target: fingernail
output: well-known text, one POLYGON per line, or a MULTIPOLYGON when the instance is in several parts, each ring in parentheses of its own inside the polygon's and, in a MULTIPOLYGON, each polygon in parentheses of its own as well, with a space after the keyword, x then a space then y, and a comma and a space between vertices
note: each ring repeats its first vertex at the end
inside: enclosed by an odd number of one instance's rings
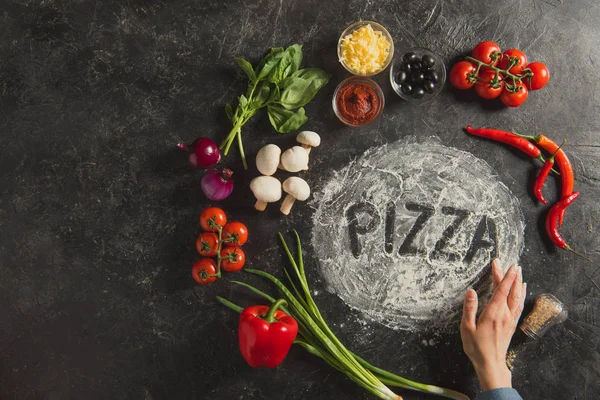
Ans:
POLYGON ((476 292, 471 288, 470 287, 467 291, 466 296, 467 300, 475 300, 476 298, 476 292))
POLYGON ((525 296, 527 293, 527 284, 525 281, 522 286, 522 290, 525 296))

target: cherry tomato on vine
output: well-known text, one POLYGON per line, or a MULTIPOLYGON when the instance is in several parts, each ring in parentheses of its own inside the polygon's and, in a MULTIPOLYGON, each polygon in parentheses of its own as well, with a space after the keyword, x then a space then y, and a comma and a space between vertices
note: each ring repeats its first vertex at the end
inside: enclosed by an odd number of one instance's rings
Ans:
POLYGON ((192 269, 192 276, 195 281, 200 284, 208 284, 214 282, 217 278, 216 274, 217 272, 217 266, 214 260, 209 258, 203 258, 194 263, 192 269), (210 276, 214 274, 216 276, 210 276))
POLYGON ((494 42, 488 41, 484 41, 476 45, 472 52, 472 57, 487 64, 495 65, 500 57, 501 53, 500 47, 494 42), (496 58, 494 58, 494 53, 496 53, 496 58))
POLYGON ((223 229, 222 235, 222 239, 225 241, 224 243, 227 247, 236 247, 241 246, 245 244, 248 238, 248 232, 247 228, 243 223, 239 222, 231 222, 227 223, 223 229), (224 240, 231 240, 227 241, 224 240))
POLYGON ((500 99, 502 103, 509 107, 518 107, 524 103, 528 96, 528 91, 525 85, 521 82, 516 84, 519 90, 515 92, 511 92, 505 87, 500 95, 500 99))
POLYGON ((196 248, 200 255, 207 257, 212 257, 216 256, 218 247, 218 235, 214 233, 210 232, 204 232, 199 235, 196 241, 196 248))
POLYGON ((509 72, 513 74, 518 75, 522 73, 527 64, 527 59, 525 54, 521 50, 515 49, 508 49, 502 54, 502 58, 498 63, 498 68, 505 70, 507 69, 512 58, 516 58, 518 62, 517 64, 510 68, 509 72))
POLYGON ((529 69, 533 75, 533 76, 524 79, 525 84, 529 90, 538 90, 544 87, 547 83, 550 77, 549 71, 547 67, 543 63, 539 62, 532 62, 526 66, 526 69, 529 69))
POLYGON ((469 80, 469 75, 475 73, 476 69, 475 65, 468 61, 460 61, 454 65, 450 72, 450 80, 453 86, 458 89, 462 90, 466 90, 473 87, 474 83, 469 80))
POLYGON ((245 262, 245 255, 242 249, 238 247, 228 248, 222 249, 220 254, 221 258, 221 268, 228 272, 232 272, 239 271, 244 266, 245 262))
POLYGON ((498 75, 498 82, 493 85, 491 81, 495 79, 495 72, 491 70, 485 70, 479 74, 480 81, 475 84, 475 90, 478 95, 483 98, 488 99, 492 99, 496 98, 501 95, 503 88, 503 83, 501 74, 498 75))
POLYGON ((209 207, 202 211, 200 215, 200 224, 202 228, 206 231, 218 232, 218 228, 210 223, 211 220, 216 224, 222 227, 227 223, 227 220, 225 212, 222 209, 214 207, 209 207))

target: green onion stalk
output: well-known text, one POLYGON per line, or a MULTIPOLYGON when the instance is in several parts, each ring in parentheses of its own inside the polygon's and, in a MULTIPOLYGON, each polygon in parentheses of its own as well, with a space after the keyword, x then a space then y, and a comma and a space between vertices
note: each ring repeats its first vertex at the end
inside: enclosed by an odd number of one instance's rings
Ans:
MULTIPOLYGON (((457 400, 469 400, 468 396, 452 390, 431 385, 415 382, 374 366, 350 351, 343 345, 327 325, 311 295, 305 272, 300 239, 298 233, 294 230, 298 249, 297 259, 292 255, 283 236, 279 233, 279 237, 290 262, 291 269, 283 268, 288 281, 289 287, 272 275, 264 271, 246 268, 247 272, 263 277, 275 284, 287 302, 289 307, 279 307, 285 312, 292 316, 297 320, 299 327, 299 335, 294 343, 300 346, 312 354, 322 359, 331 366, 347 375, 350 379, 369 392, 382 399, 393 400, 403 399, 388 387, 396 387, 434 394, 457 400)), ((246 283, 238 281, 231 282, 244 287, 272 303, 276 302, 275 298, 246 283)), ((238 313, 242 311, 241 307, 221 297, 216 297, 221 303, 238 313)))

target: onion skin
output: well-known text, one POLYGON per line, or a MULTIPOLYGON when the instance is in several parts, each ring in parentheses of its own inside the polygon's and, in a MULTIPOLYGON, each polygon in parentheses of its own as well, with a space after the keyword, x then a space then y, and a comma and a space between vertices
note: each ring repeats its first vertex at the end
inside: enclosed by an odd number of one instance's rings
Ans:
POLYGON ((234 172, 226 168, 222 170, 211 170, 204 175, 201 180, 201 186, 202 190, 208 199, 215 201, 219 201, 229 197, 233 190, 233 181, 231 177, 234 172))
POLYGON ((188 146, 183 143, 179 143, 177 146, 188 153, 188 162, 194 167, 204 169, 212 167, 219 162, 221 158, 220 151, 215 142, 208 138, 200 137, 188 146))

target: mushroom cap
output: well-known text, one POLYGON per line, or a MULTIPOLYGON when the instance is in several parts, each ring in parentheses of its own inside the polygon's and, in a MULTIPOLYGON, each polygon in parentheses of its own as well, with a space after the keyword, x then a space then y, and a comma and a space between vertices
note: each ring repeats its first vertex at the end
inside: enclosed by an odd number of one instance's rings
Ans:
POLYGON ((303 147, 299 146, 294 146, 283 153, 281 157, 281 162, 285 170, 291 172, 297 172, 303 170, 308 164, 308 153, 303 147))
POLYGON ((290 177, 284 181, 283 186, 283 190, 290 195, 291 195, 297 200, 301 201, 305 201, 310 195, 310 190, 309 186, 305 180, 301 178, 297 177, 290 177))
POLYGON ((256 157, 256 165, 259 172, 264 175, 273 175, 277 170, 278 165, 280 161, 281 149, 277 146, 273 144, 268 144, 260 149, 256 157))
POLYGON ((271 176, 260 176, 253 179, 250 183, 250 188, 254 194, 257 200, 268 203, 273 202, 280 200, 282 195, 281 184, 279 180, 271 176))
POLYGON ((303 131, 298 134, 296 138, 297 142, 313 147, 317 147, 320 145, 321 139, 319 135, 315 132, 311 131, 303 131))

